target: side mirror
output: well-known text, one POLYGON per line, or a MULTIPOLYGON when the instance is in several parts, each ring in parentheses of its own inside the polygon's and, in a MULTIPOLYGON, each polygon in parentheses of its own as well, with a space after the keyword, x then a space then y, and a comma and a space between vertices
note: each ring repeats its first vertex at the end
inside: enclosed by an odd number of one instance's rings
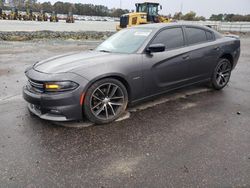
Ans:
POLYGON ((153 44, 149 45, 146 51, 146 52, 150 54, 151 53, 157 52, 161 52, 165 51, 165 45, 160 43, 158 44, 153 44))
POLYGON ((160 10, 162 10, 162 5, 160 5, 160 10))

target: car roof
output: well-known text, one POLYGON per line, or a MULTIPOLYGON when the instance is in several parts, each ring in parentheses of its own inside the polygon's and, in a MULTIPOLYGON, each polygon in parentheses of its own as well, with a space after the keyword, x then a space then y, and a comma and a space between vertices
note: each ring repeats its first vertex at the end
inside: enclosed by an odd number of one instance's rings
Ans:
POLYGON ((209 27, 203 26, 198 24, 182 23, 178 23, 174 22, 176 23, 159 23, 145 24, 136 26, 134 27, 141 28, 146 28, 157 29, 161 29, 167 27, 182 26, 188 26, 199 27, 204 29, 211 30, 209 27))
POLYGON ((180 26, 184 26, 195 27, 207 30, 213 32, 215 36, 215 38, 220 38, 222 37, 221 33, 220 33, 212 28, 198 24, 184 23, 179 23, 176 22, 172 23, 159 23, 145 24, 139 25, 132 28, 145 28, 152 29, 156 31, 157 31, 164 28, 171 27, 180 26))

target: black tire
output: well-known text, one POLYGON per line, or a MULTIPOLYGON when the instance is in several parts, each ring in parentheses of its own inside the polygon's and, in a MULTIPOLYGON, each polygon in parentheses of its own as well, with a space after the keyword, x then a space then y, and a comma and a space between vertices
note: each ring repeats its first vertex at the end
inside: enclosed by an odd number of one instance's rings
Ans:
POLYGON ((83 106, 83 110, 86 117, 92 122, 96 124, 106 124, 112 122, 121 116, 126 109, 128 102, 128 94, 125 86, 119 81, 115 79, 110 78, 107 78, 100 80, 91 85, 85 94, 85 96, 83 106))
POLYGON ((216 90, 220 90, 224 88, 228 83, 230 79, 231 75, 232 67, 231 63, 228 59, 224 58, 220 58, 218 63, 214 70, 211 81, 211 86, 216 90))

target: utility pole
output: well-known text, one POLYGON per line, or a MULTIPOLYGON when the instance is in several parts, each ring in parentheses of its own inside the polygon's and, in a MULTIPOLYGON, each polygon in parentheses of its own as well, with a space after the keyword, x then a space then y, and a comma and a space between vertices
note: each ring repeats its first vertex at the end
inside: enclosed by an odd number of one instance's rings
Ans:
POLYGON ((179 16, 179 20, 181 20, 181 17, 183 9, 183 2, 181 2, 180 11, 179 16))

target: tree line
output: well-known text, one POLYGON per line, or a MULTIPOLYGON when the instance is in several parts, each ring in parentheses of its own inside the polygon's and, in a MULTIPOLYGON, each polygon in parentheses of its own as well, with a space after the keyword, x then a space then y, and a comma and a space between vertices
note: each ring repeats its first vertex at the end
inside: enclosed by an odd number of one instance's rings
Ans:
MULTIPOLYGON (((215 21, 226 21, 230 22, 241 21, 246 21, 250 22, 250 14, 248 15, 230 14, 212 14, 208 20, 215 21)), ((195 12, 191 11, 185 14, 184 15, 180 12, 175 13, 172 18, 175 20, 181 20, 198 21, 205 21, 206 19, 205 17, 201 16, 197 16, 195 12)))
POLYGON ((205 17, 201 16, 197 16, 195 12, 193 11, 191 11, 185 14, 182 14, 182 12, 178 12, 173 15, 172 19, 176 20, 180 20, 195 21, 205 21, 206 19, 205 17))
MULTIPOLYGON (((52 4, 49 2, 40 3, 35 0, 14 0, 13 2, 15 7, 19 10, 21 11, 25 11, 27 9, 31 9, 35 12, 39 12, 42 10, 48 13, 50 13, 54 11, 60 14, 68 14, 68 12, 72 12, 72 13, 77 15, 98 16, 104 16, 119 17, 123 14, 125 14, 129 12, 129 10, 125 9, 114 8, 110 9, 108 7, 101 5, 86 4, 78 3, 73 3, 57 1, 56 3, 52 4)), ((0 6, 4 8, 3 9, 7 10, 11 10, 13 8, 4 6, 3 1, 4 0, 0 0, 0 6)))
MULTIPOLYGON (((48 13, 55 11, 58 13, 63 14, 67 14, 68 12, 72 12, 72 13, 77 15, 98 16, 104 16, 119 17, 123 14, 125 14, 129 12, 129 10, 125 9, 119 9, 114 8, 110 9, 108 7, 101 5, 86 4, 78 3, 72 3, 57 1, 56 3, 52 4, 48 1, 49 2, 40 3, 36 1, 38 0, 12 0, 12 2, 17 9, 20 10, 24 11, 28 8, 31 9, 36 12, 40 12, 40 10, 42 10, 48 13)), ((250 21, 250 14, 248 15, 230 14, 212 14, 209 20, 216 21, 250 21)), ((206 20, 206 18, 202 16, 197 16, 195 12, 194 11, 190 11, 189 13, 183 14, 182 12, 178 12, 173 15, 174 16, 168 15, 168 17, 173 19, 175 20, 204 21, 206 20)), ((3 7, 3 9, 7 10, 11 10, 11 7, 4 7, 4 0, 0 0, 0 7, 3 7)))
POLYGON ((250 14, 246 15, 232 14, 212 14, 210 18, 210 20, 215 21, 226 21, 230 22, 237 21, 246 21, 250 22, 250 14))

